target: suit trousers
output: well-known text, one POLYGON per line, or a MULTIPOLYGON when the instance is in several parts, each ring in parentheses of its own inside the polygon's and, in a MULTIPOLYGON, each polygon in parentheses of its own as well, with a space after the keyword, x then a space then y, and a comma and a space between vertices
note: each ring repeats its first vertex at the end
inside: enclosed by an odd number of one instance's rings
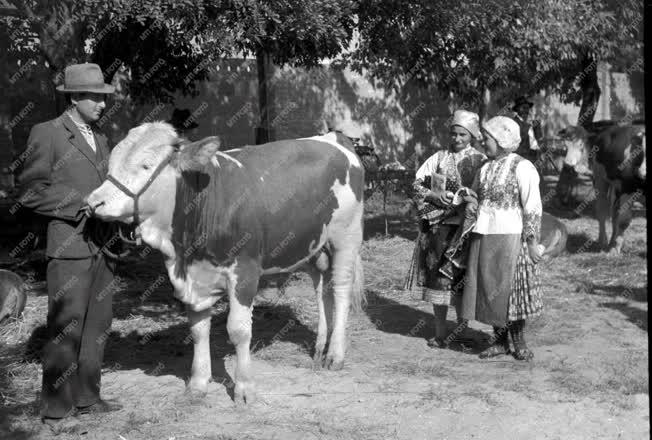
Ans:
POLYGON ((43 376, 41 398, 41 415, 45 417, 60 418, 70 415, 76 407, 84 407, 96 403, 100 398, 101 369, 105 346, 112 320, 112 305, 113 295, 117 288, 114 276, 115 264, 100 253, 93 257, 78 259, 50 259, 47 266, 48 310, 47 324, 49 339, 44 349, 43 360, 43 376))

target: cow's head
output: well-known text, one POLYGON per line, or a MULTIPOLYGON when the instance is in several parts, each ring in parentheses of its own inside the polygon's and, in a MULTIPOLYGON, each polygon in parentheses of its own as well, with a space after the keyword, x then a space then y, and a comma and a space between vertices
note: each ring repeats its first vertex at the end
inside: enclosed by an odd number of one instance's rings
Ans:
POLYGON ((590 172, 588 134, 586 130, 579 126, 569 126, 559 131, 558 134, 562 140, 566 152, 564 160, 564 164, 574 169, 577 173, 586 174, 590 172))
POLYGON ((134 222, 135 206, 135 197, 138 201, 138 215, 140 223, 149 218, 165 220, 171 217, 174 207, 176 188, 176 180, 182 171, 202 170, 219 149, 219 141, 214 136, 198 142, 190 143, 181 140, 171 125, 161 122, 143 124, 130 130, 127 136, 113 149, 109 161, 109 178, 86 198, 86 202, 95 216, 105 220, 114 220, 129 223, 134 222))

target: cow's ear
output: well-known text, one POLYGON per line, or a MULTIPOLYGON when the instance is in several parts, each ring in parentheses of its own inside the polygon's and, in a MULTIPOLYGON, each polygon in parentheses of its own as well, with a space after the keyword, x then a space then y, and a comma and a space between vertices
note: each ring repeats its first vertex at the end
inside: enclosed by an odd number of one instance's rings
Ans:
POLYGON ((178 162, 177 162, 179 169, 183 171, 200 170, 207 164, 220 148, 220 139, 216 136, 212 136, 199 141, 186 144, 180 146, 180 150, 178 154, 178 162))

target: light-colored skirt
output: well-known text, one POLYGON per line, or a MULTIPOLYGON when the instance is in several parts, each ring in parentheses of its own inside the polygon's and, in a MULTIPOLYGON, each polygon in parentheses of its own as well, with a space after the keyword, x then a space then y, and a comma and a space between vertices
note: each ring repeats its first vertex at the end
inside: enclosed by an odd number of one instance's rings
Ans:
POLYGON ((505 234, 487 235, 473 234, 471 241, 462 302, 462 315, 465 319, 476 320, 497 327, 503 327, 510 321, 530 318, 539 315, 543 309, 542 296, 538 266, 532 263, 527 254, 527 245, 521 239, 521 234, 505 234))

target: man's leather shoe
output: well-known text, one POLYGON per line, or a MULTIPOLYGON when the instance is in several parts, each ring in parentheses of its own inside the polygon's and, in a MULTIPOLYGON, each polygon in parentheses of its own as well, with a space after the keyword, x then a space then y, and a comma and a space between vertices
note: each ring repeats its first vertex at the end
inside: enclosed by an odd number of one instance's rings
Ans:
POLYGON ((99 401, 89 406, 83 407, 78 407, 78 414, 82 415, 85 414, 95 414, 112 412, 121 410, 123 407, 122 405, 114 401, 103 400, 99 400, 99 401))
POLYGON ((49 427, 53 434, 57 435, 63 433, 73 433, 77 432, 80 428, 80 421, 74 417, 55 418, 43 417, 42 416, 41 420, 43 424, 49 427))

